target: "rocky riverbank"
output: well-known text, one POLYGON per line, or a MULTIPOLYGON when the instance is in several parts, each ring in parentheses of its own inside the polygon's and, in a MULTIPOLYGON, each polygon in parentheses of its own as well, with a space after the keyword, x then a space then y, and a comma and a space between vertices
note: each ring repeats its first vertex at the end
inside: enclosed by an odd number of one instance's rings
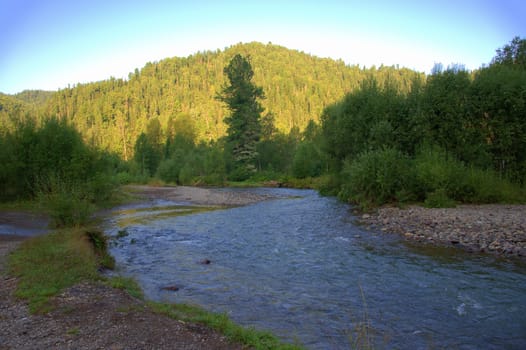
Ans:
POLYGON ((526 205, 462 205, 455 208, 425 208, 418 206, 412 206, 403 209, 391 207, 380 208, 374 213, 361 215, 359 222, 373 229, 377 229, 385 232, 401 234, 406 240, 459 247, 472 252, 487 252, 503 256, 510 256, 526 259, 526 205))

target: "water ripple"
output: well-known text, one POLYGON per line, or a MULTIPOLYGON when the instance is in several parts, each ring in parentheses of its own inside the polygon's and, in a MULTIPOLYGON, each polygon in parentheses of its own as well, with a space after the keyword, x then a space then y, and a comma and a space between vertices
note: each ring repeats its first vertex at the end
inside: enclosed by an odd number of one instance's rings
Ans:
POLYGON ((114 240, 111 249, 121 273, 137 278, 148 298, 163 301, 199 304, 212 311, 225 312, 236 321, 242 324, 272 331, 287 341, 298 340, 310 349, 345 349, 351 346, 350 337, 366 328, 378 347, 423 349, 432 348, 487 349, 526 348, 526 273, 505 263, 495 263, 494 258, 462 254, 448 255, 450 251, 427 249, 424 253, 399 241, 396 237, 367 231, 354 225, 348 206, 309 190, 265 189, 251 189, 257 192, 276 195, 282 198, 239 208, 195 211, 173 208, 174 203, 156 203, 157 208, 142 207, 139 214, 133 211, 121 211, 108 221, 108 233, 115 236, 124 228, 128 235, 114 240), (174 284, 181 287, 176 293, 161 289, 174 284), (209 259, 211 264, 199 264, 204 259, 209 259))

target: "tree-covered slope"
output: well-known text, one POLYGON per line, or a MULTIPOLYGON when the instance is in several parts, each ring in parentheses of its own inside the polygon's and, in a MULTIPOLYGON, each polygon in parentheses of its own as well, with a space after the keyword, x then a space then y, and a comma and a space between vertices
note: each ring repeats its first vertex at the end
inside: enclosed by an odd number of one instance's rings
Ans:
POLYGON ((46 114, 68 119, 74 124, 89 142, 101 148, 117 152, 127 159, 131 157, 134 143, 151 119, 157 118, 165 134, 170 124, 169 120, 184 114, 189 115, 197 131, 199 140, 214 140, 225 135, 226 127, 223 121, 228 112, 224 105, 215 98, 225 83, 223 70, 233 56, 239 53, 249 57, 254 71, 254 83, 263 88, 266 98, 262 102, 265 112, 273 115, 277 129, 288 133, 294 126, 303 129, 311 119, 318 122, 324 107, 339 100, 347 93, 358 87, 363 79, 374 76, 381 85, 389 80, 395 80, 402 86, 410 86, 411 80, 424 78, 422 74, 409 70, 386 67, 363 69, 357 66, 348 66, 341 61, 317 57, 272 44, 251 43, 235 45, 224 50, 200 52, 185 58, 174 57, 147 64, 129 75, 127 80, 113 78, 89 84, 80 84, 72 88, 64 89, 53 95, 47 106, 46 114))

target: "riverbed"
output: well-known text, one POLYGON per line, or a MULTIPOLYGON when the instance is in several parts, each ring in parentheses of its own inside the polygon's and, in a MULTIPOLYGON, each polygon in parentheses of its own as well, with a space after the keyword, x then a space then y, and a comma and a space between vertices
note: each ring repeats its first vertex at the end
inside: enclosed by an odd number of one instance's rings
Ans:
POLYGON ((106 232, 112 236, 111 252, 116 259, 118 273, 136 278, 143 288, 147 297, 153 300, 197 304, 211 311, 227 313, 232 319, 243 325, 271 331, 286 341, 299 343, 310 349, 347 349, 364 336, 378 348, 400 348, 517 349, 526 347, 526 271, 523 265, 486 255, 468 254, 453 248, 428 247, 424 249, 410 245, 398 236, 368 230, 356 224, 350 207, 334 199, 320 196, 315 191, 282 189, 223 189, 228 192, 238 191, 268 199, 238 207, 210 206, 193 206, 181 199, 165 200, 158 198, 116 209, 106 223, 106 232))

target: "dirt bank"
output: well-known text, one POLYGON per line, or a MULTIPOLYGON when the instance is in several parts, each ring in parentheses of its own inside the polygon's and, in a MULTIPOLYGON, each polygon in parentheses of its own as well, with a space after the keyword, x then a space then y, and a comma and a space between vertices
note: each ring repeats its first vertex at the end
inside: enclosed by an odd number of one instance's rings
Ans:
POLYGON ((111 288, 101 283, 84 283, 71 287, 53 299, 54 310, 46 314, 30 315, 26 303, 14 297, 17 280, 6 273, 5 266, 7 255, 23 241, 22 237, 2 235, 0 241, 0 349, 226 349, 244 349, 242 345, 230 343, 224 336, 204 326, 178 321, 152 312, 144 302, 134 298, 121 290, 111 288))
POLYGON ((409 240, 444 245, 457 246, 470 251, 487 252, 504 256, 511 256, 526 259, 526 205, 462 205, 455 208, 448 208, 442 209, 413 206, 404 209, 396 208, 379 208, 376 213, 362 215, 359 221, 373 229, 379 229, 385 232, 399 234, 409 240))

